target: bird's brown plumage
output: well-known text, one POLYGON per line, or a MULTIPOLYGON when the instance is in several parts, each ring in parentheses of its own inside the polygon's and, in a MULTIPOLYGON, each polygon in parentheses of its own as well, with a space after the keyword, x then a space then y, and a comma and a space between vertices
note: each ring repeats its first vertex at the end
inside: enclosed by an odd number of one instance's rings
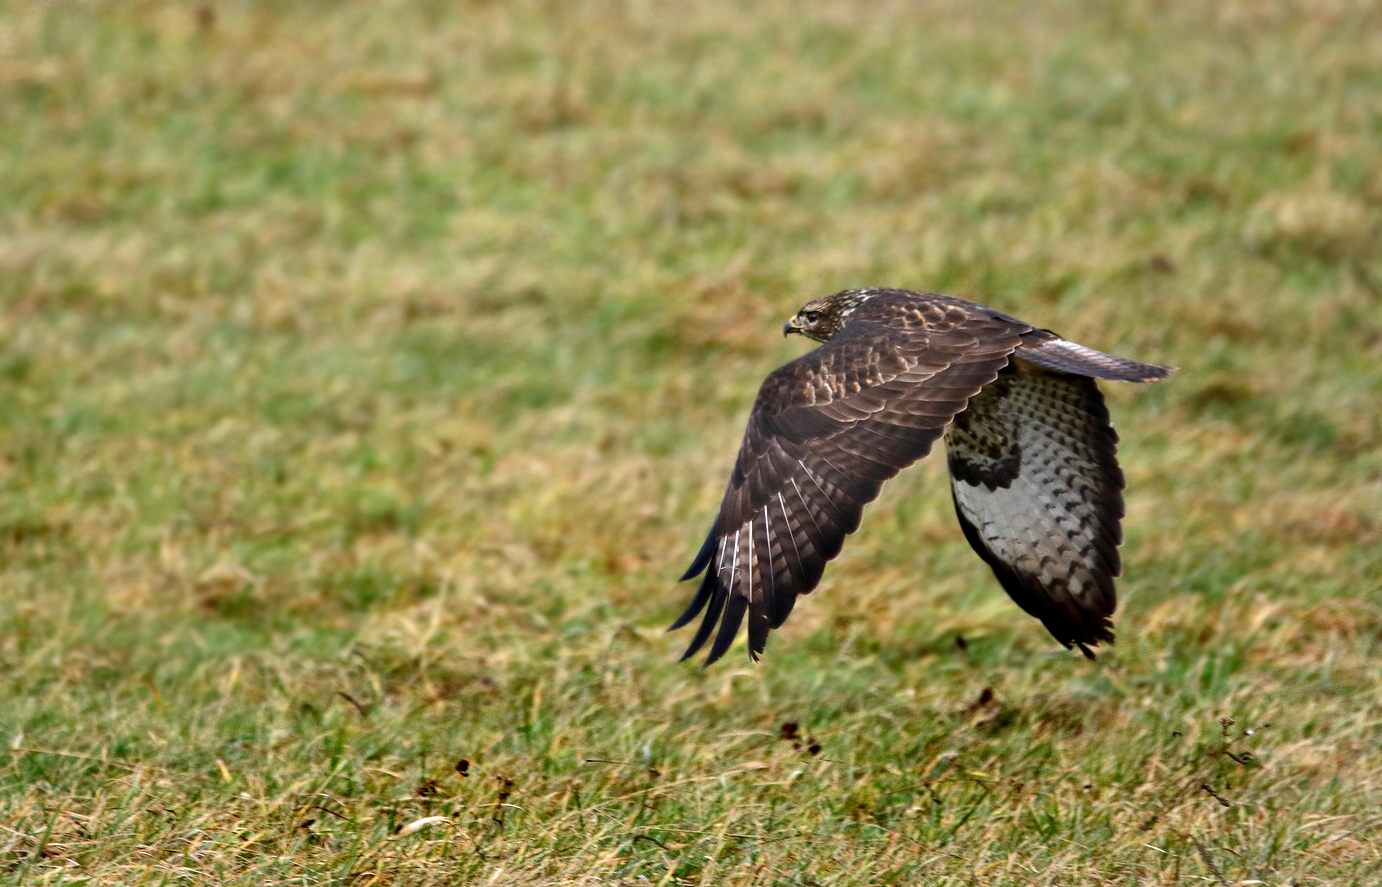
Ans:
POLYGON ((808 303, 785 328, 827 343, 770 374, 760 389, 716 521, 684 579, 705 574, 692 601, 673 629, 705 613, 684 659, 711 641, 707 664, 723 656, 747 618, 750 657, 762 654, 769 630, 783 625, 799 595, 811 592, 886 480, 928 453, 937 439, 947 436, 955 505, 966 537, 1016 601, 1067 646, 1112 641, 1113 577, 1117 576, 1123 479, 1115 458, 1116 439, 1093 377, 1148 381, 1165 377, 1170 369, 1104 355, 969 301, 902 290, 848 290, 808 303))

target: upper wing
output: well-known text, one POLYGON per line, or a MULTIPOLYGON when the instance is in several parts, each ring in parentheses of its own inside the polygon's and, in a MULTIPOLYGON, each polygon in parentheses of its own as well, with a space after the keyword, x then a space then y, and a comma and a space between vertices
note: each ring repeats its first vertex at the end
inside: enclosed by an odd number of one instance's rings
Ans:
POLYGON ((1041 354, 1043 367, 1027 361, 1028 349, 1018 349, 1010 366, 960 413, 946 435, 954 504, 965 536, 1017 604, 1042 622, 1066 648, 1076 644, 1092 658, 1087 645, 1113 641, 1111 617, 1116 607, 1114 579, 1119 573, 1124 478, 1116 458, 1117 437, 1093 375, 1102 370, 1148 380, 1166 375, 1171 370, 1110 357, 1066 342, 1067 351, 1049 345, 1041 354), (1088 374, 1078 375, 1047 368, 1058 359, 1087 365, 1061 367, 1088 374), (1121 363, 1105 365, 1100 358, 1121 363))
POLYGON ((701 649, 719 624, 706 664, 718 660, 731 645, 747 613, 750 657, 762 653, 769 630, 783 624, 798 597, 815 589, 826 563, 839 553, 845 536, 858 528, 864 505, 876 498, 884 482, 927 453, 952 419, 984 385, 992 381, 1031 327, 959 300, 879 300, 870 303, 845 329, 820 348, 772 372, 760 389, 718 516, 702 548, 683 579, 706 573, 696 596, 672 628, 684 626, 704 610, 705 615, 683 658, 701 649))

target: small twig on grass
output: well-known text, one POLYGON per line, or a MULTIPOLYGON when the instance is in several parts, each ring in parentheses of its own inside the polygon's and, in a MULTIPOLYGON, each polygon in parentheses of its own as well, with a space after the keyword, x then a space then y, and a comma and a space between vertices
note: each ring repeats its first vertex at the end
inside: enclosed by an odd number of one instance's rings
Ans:
POLYGON ((1249 751, 1245 751, 1237 753, 1225 749, 1225 754, 1231 759, 1240 765, 1253 767, 1260 766, 1255 756, 1249 751))
POLYGON ((650 842, 655 844, 668 853, 674 852, 664 842, 646 833, 640 833, 633 836, 634 841, 642 840, 650 842))
POLYGON ((309 805, 307 809, 316 809, 343 821, 354 824, 354 820, 350 817, 329 808, 321 804, 314 803, 309 805))
POLYGON ((1234 805, 1229 800, 1225 798, 1216 791, 1207 783, 1202 783, 1200 787, 1202 791, 1206 792, 1217 801, 1222 806, 1226 808, 1230 808, 1234 805))
POLYGON ((338 695, 354 707, 362 718, 367 718, 369 714, 369 706, 360 702, 351 695, 343 691, 336 691, 338 695))
POLYGON ((1187 833, 1183 836, 1193 843, 1206 866, 1219 884, 1224 885, 1228 883, 1219 869, 1210 856, 1207 849, 1195 835, 1187 833))

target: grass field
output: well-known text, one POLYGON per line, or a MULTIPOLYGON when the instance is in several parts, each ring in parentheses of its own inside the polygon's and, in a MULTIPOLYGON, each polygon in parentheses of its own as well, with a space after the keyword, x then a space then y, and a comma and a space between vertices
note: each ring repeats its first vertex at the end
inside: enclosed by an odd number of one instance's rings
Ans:
POLYGON ((0 883, 26 884, 1359 885, 1382 883, 1382 8, 1377 2, 1008 2, 638 3, 154 3, 6 3, 0 29, 0 883), (1118 644, 1090 664, 1012 605, 957 531, 939 458, 890 484, 821 586, 752 666, 740 647, 711 669, 676 662, 690 634, 663 632, 692 592, 676 583, 709 525, 760 378, 804 349, 779 328, 806 299, 854 284, 908 286, 972 297, 1098 348, 1182 368, 1160 386, 1107 386, 1129 484, 1118 644))

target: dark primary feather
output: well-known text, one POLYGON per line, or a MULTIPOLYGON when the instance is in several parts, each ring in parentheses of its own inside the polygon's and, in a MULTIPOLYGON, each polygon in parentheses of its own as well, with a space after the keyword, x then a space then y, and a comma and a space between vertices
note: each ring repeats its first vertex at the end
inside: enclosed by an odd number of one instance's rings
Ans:
POLYGON ((1007 433, 1020 446, 1037 446, 1045 462, 1014 462, 1011 469, 1021 491, 1032 477, 1069 487, 1062 502, 1089 492, 1094 504, 1085 535, 1067 533, 1070 550, 1092 550, 1104 560, 1065 579, 1078 606, 1072 611, 1067 598, 1042 596, 1029 588, 1032 572, 1012 553, 1023 546, 1012 534, 1063 525, 1046 506, 1014 522, 1004 520, 1012 507, 1003 495, 971 505, 967 479, 955 499, 966 536, 1019 604, 1045 622, 1065 644, 1111 640, 1106 617, 1112 610, 1112 576, 1116 574, 1121 474, 1112 482, 1114 437, 1094 383, 1069 406, 1056 410, 1053 421, 1093 409, 1094 420, 1075 434, 1107 431, 1107 445, 1093 457, 1094 482, 1081 481, 1085 463, 1065 458, 1066 435, 1031 433, 1032 423, 1068 398, 1061 383, 1042 383, 1029 398, 1022 366, 1051 379, 1074 378, 1070 373, 1118 378, 1156 379, 1170 371, 1100 354, 972 302, 899 290, 844 291, 809 303, 788 327, 827 343, 770 374, 759 391, 718 515, 705 542, 683 579, 704 575, 691 604, 672 627, 679 628, 703 616, 683 659, 710 643, 707 664, 723 656, 747 618, 750 657, 761 655, 770 629, 783 625, 799 595, 810 593, 885 481, 926 454, 953 421, 971 430, 961 443, 961 471, 971 471, 978 484, 993 483, 1002 467, 979 463, 1000 442, 988 427, 1007 433), (1050 463, 1044 474, 1030 474, 1032 467, 1050 463), (956 420, 977 407, 971 422, 956 420), (1093 616, 1078 608, 1092 600, 1093 616), (1020 395, 989 396, 1012 388, 1020 395))

